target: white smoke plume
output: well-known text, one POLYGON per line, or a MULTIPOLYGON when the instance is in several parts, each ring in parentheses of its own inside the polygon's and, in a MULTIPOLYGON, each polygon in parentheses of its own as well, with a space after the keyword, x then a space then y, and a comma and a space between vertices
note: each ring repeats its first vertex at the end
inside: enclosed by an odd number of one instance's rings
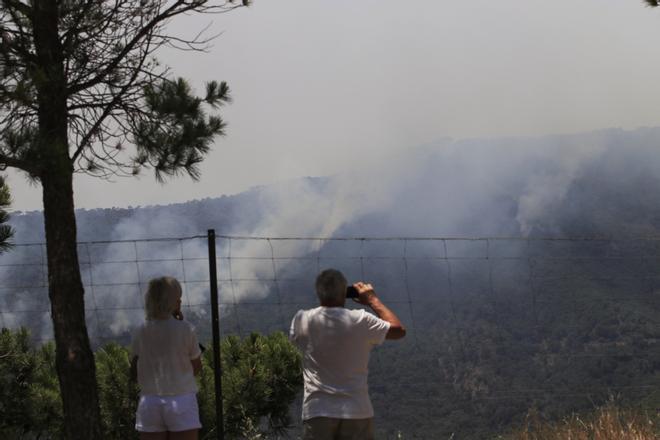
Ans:
MULTIPOLYGON (((629 131, 615 129, 583 134, 524 138, 478 139, 457 141, 445 140, 387 157, 375 157, 370 163, 347 164, 344 172, 331 177, 299 179, 253 190, 233 198, 226 204, 230 217, 197 218, 182 204, 176 210, 168 207, 140 209, 118 222, 108 235, 110 240, 202 236, 194 239, 157 242, 133 242, 91 245, 80 250, 83 277, 93 290, 88 288, 88 304, 93 297, 96 309, 115 308, 114 312, 95 312, 99 329, 122 333, 139 318, 143 292, 149 277, 170 274, 187 282, 184 303, 192 308, 208 303, 208 268, 205 229, 215 228, 219 237, 217 251, 222 303, 269 301, 279 279, 286 278, 287 258, 318 254, 328 244, 322 240, 291 241, 228 239, 223 237, 331 237, 342 236, 365 237, 494 237, 565 233, 562 223, 567 212, 579 220, 590 218, 582 232, 590 233, 592 225, 616 225, 618 212, 607 219, 572 204, 589 200, 588 194, 579 199, 573 192, 598 177, 604 184, 590 187, 589 191, 621 182, 622 197, 632 200, 641 194, 651 198, 655 190, 653 176, 660 176, 660 129, 649 128, 629 131)), ((635 230, 650 234, 653 230, 653 218, 639 224, 635 230)), ((311 292, 316 266, 310 265, 308 282, 311 292)), ((35 241, 26 236, 22 241, 35 241)))

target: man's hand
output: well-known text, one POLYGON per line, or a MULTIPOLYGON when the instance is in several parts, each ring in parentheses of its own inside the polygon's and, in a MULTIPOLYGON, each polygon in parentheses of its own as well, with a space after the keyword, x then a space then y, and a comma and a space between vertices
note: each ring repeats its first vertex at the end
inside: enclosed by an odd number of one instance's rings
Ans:
POLYGON ((358 282, 352 285, 355 287, 358 293, 358 297, 353 300, 363 305, 369 306, 373 300, 373 299, 377 297, 372 285, 368 283, 358 282))

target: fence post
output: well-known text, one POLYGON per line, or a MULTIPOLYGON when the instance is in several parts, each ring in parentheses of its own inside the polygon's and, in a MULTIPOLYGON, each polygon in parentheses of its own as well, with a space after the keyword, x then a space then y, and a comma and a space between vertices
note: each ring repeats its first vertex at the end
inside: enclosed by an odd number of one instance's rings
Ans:
POLYGON ((209 263, 211 304, 213 351, 214 373, 216 412, 216 421, 217 439, 224 440, 223 411, 222 386, 222 376, 220 350, 219 319, 219 308, 216 257, 216 238, 214 229, 208 229, 208 241, 209 263))

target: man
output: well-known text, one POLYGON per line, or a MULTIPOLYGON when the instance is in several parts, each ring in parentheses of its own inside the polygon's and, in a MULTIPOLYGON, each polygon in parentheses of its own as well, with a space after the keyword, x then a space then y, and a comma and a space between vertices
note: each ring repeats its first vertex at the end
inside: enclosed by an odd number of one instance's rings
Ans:
POLYGON ((341 272, 330 268, 320 273, 316 280, 316 290, 321 307, 298 311, 291 324, 290 339, 303 353, 304 392, 302 416, 304 428, 304 440, 374 440, 373 410, 369 397, 367 384, 369 353, 373 347, 382 343, 387 339, 399 339, 405 336, 406 331, 399 319, 378 298, 371 285, 360 282, 353 284, 358 294, 356 301, 371 308, 376 316, 362 309, 352 310, 344 308, 347 291, 347 281, 341 272))

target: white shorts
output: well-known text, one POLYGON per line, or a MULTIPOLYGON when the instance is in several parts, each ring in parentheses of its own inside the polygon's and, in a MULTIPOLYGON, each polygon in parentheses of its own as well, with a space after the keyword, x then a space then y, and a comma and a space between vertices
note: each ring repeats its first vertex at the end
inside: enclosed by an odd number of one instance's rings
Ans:
POLYGON ((136 415, 136 430, 140 432, 175 432, 192 430, 201 428, 196 392, 173 396, 167 396, 145 395, 140 397, 136 415))

